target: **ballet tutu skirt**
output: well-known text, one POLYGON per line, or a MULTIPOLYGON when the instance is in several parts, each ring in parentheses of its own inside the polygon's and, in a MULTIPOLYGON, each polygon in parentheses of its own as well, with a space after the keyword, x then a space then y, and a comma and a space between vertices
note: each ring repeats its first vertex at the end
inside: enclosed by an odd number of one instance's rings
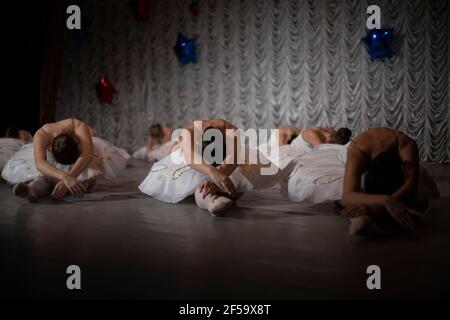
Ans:
MULTIPOLYGON (((234 184, 237 191, 240 192, 244 192, 252 190, 256 190, 258 191, 274 187, 283 181, 289 174, 292 170, 292 160, 294 159, 288 151, 284 152, 286 146, 282 146, 279 153, 275 155, 272 153, 272 158, 266 156, 264 152, 254 148, 246 147, 247 151, 241 150, 241 156, 243 157, 247 154, 251 154, 258 152, 257 158, 260 160, 261 164, 240 164, 230 177, 234 184)), ((253 156, 254 160, 257 156, 253 156)))
POLYGON ((122 174, 126 167, 128 161, 131 157, 127 151, 112 144, 107 141, 97 137, 93 137, 94 153, 99 158, 97 164, 93 167, 100 167, 100 171, 103 178, 110 180, 116 178, 122 174))
MULTIPOLYGON (((94 159, 91 163, 78 177, 78 181, 85 181, 95 177, 102 177, 108 179, 113 179, 120 175, 127 165, 127 161, 130 157, 126 151, 113 145, 106 141, 97 137, 93 137, 94 155, 94 159)), ((43 175, 36 167, 34 157, 34 145, 31 143, 25 145, 9 159, 2 171, 2 178, 12 184, 30 181, 43 175)), ((51 152, 47 150, 47 162, 59 169, 65 172, 69 172, 74 165, 63 165, 56 162, 51 152)))
POLYGON ((320 203, 342 199, 343 180, 345 169, 347 146, 331 144, 324 144, 319 146, 314 150, 296 158, 293 162, 293 170, 281 184, 282 189, 282 193, 294 202, 299 202, 320 203))
POLYGON ((259 151, 265 155, 269 159, 276 164, 282 168, 289 164, 292 160, 300 156, 313 151, 315 147, 303 139, 302 134, 300 134, 290 144, 281 146, 277 146, 277 141, 272 139, 273 134, 268 144, 264 144, 259 147, 259 151))
POLYGON ((302 134, 299 134, 291 143, 289 146, 293 149, 292 150, 293 154, 302 155, 307 153, 313 151, 314 147, 314 146, 305 140, 302 136, 302 134))
POLYGON ((147 148, 147 146, 143 146, 137 150, 132 154, 132 158, 136 160, 140 160, 147 161, 148 157, 147 148))
POLYGON ((0 169, 1 171, 3 167, 8 161, 16 152, 20 150, 24 143, 23 141, 19 139, 7 138, 0 138, 0 169))
POLYGON ((135 151, 132 156, 133 159, 147 161, 157 161, 161 160, 168 155, 169 155, 172 147, 176 142, 177 141, 170 141, 160 145, 158 145, 154 146, 151 152, 147 152, 147 146, 144 146, 135 151))
POLYGON ((191 168, 186 162, 181 148, 179 148, 153 165, 148 175, 145 179, 139 186, 141 192, 161 201, 169 203, 177 203, 194 193, 199 184, 208 178, 207 176, 191 168))
POLYGON ((156 148, 154 148, 148 155, 148 159, 151 161, 159 161, 161 160, 170 154, 171 150, 171 149, 176 142, 177 141, 169 141, 156 148))

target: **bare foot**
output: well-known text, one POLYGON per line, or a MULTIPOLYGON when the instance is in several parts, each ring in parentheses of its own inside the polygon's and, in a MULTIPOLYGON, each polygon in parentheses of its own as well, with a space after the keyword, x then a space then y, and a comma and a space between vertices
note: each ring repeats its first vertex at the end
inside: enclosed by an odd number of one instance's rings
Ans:
POLYGON ((357 235, 361 236, 372 237, 378 236, 382 233, 381 232, 379 228, 373 219, 367 215, 364 215, 351 219, 351 225, 349 231, 350 235, 356 236, 357 235))
POLYGON ((217 216, 221 216, 225 211, 232 207, 234 202, 232 200, 225 197, 217 197, 210 203, 209 203, 207 208, 211 215, 217 217, 217 216))
POLYGON ((29 202, 32 203, 36 203, 38 200, 38 198, 34 191, 25 183, 19 183, 14 186, 13 190, 13 194, 17 196, 25 199, 29 202))

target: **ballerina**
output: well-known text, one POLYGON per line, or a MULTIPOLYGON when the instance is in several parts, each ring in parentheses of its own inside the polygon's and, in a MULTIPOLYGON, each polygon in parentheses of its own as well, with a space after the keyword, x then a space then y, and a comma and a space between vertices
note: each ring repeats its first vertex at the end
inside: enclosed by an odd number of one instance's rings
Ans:
POLYGON ((420 167, 418 147, 416 141, 401 132, 386 128, 375 128, 367 131, 354 139, 348 150, 348 159, 345 170, 342 204, 344 208, 341 213, 351 220, 350 234, 355 235, 365 235, 369 236, 378 234, 381 230, 378 222, 389 216, 402 227, 409 230, 414 230, 416 226, 415 219, 423 217, 422 213, 428 206, 429 201, 439 197, 439 192, 435 183, 429 176, 425 169, 420 167))
POLYGON ((26 130, 18 130, 13 127, 9 127, 6 132, 3 138, 0 138, 0 172, 3 167, 8 161, 23 145, 32 141, 32 136, 30 132, 26 130))
POLYGON ((7 162, 2 171, 3 179, 14 185, 13 194, 26 199, 30 202, 34 202, 50 193, 54 199, 62 199, 69 191, 75 198, 80 198, 94 186, 97 177, 103 177, 109 179, 117 177, 126 166, 129 155, 123 150, 112 145, 106 141, 97 137, 91 137, 96 131, 78 119, 67 119, 54 123, 46 124, 36 132, 32 143, 25 145, 7 162))
POLYGON ((274 154, 280 157, 289 157, 292 159, 312 151, 316 147, 322 144, 336 144, 345 145, 350 140, 352 133, 348 128, 340 128, 336 130, 332 128, 326 128, 314 127, 301 130, 291 126, 282 126, 278 132, 278 140, 276 134, 272 135, 268 145, 263 145, 258 149, 267 157, 273 161, 279 160, 271 155, 274 154), (272 148, 278 148, 278 152, 274 153, 272 148), (276 141, 280 141, 277 146, 276 141))
POLYGON ((171 128, 163 127, 159 124, 154 124, 149 128, 147 136, 147 144, 139 149, 133 153, 132 157, 137 160, 154 161, 158 161, 170 154, 172 146, 176 142, 171 140, 173 132, 171 128))
POLYGON ((226 156, 224 151, 226 147, 225 143, 227 134, 237 129, 233 124, 221 119, 195 121, 188 125, 181 133, 170 154, 160 161, 156 162, 148 175, 139 187, 142 192, 164 202, 177 203, 189 196, 204 190, 204 182, 208 182, 208 188, 212 184, 230 197, 211 195, 205 197, 196 195, 197 204, 201 208, 207 210, 214 215, 229 208, 234 202, 230 199, 237 193, 230 178, 237 166, 237 161, 233 158, 235 155, 226 156), (214 154, 220 158, 214 162, 204 158, 204 151, 213 141, 220 144, 224 148, 221 155, 214 154), (219 131, 222 141, 215 141, 216 137, 207 141, 205 137, 215 133, 219 131))

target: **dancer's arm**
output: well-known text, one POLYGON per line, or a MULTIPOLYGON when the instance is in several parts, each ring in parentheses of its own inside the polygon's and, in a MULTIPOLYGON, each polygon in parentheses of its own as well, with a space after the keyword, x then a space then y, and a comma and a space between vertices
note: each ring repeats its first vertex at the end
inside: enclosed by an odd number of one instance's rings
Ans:
POLYGON ((373 216, 381 215, 387 213, 393 217, 399 224, 408 229, 415 229, 415 224, 410 215, 420 215, 417 211, 410 208, 392 196, 384 195, 377 195, 364 193, 360 191, 361 177, 365 170, 365 166, 364 161, 366 161, 360 150, 355 148, 348 149, 348 158, 345 171, 342 203, 345 208, 342 212, 343 215, 351 219, 361 215, 359 212, 361 207, 365 207, 369 210, 363 210, 365 214, 373 216))
POLYGON ((180 141, 180 144, 183 150, 183 154, 187 163, 191 168, 208 176, 212 182, 213 182, 220 188, 224 191, 230 194, 235 194, 235 189, 233 184, 229 177, 223 173, 219 172, 215 167, 210 164, 206 163, 202 157, 195 149, 195 143, 193 143, 193 130, 186 129, 188 130, 183 130, 180 141))
POLYGON ((92 137, 88 126, 83 122, 77 121, 78 124, 75 129, 74 132, 80 144, 80 154, 77 160, 70 171, 69 175, 76 178, 86 169, 91 162, 93 158, 93 146, 92 137))
POLYGON ((47 156, 46 152, 51 143, 50 138, 47 134, 40 129, 36 133, 33 140, 34 146, 34 155, 35 163, 37 170, 41 172, 45 176, 57 179, 58 180, 62 180, 66 174, 65 172, 59 169, 47 162, 47 156))
POLYGON ((376 206, 383 205, 388 201, 389 197, 385 195, 374 195, 361 192, 361 178, 365 170, 366 166, 365 162, 367 161, 362 153, 359 149, 350 147, 348 150, 348 157, 346 165, 344 177, 342 206, 346 207, 351 206, 360 206, 364 205, 369 206, 376 206))
POLYGON ((324 134, 319 130, 315 128, 309 128, 311 129, 307 129, 301 133, 304 140, 312 145, 318 145, 324 143, 326 140, 326 138, 324 134))
POLYGON ((235 170, 238 166, 238 155, 240 151, 241 153, 240 146, 240 142, 239 137, 237 134, 237 127, 225 121, 225 138, 227 149, 223 151, 227 153, 222 164, 218 167, 218 171, 226 175, 226 176, 230 176, 235 170), (233 151, 229 150, 231 145, 233 151))
POLYGON ((399 137, 399 154, 402 161, 403 169, 403 175, 404 181, 402 185, 392 196, 392 198, 405 202, 411 200, 415 195, 417 188, 418 179, 419 171, 419 153, 417 145, 415 141, 403 135, 399 137))
POLYGON ((74 130, 75 135, 80 143, 81 149, 80 155, 69 173, 65 174, 58 184, 55 187, 52 193, 52 197, 56 199, 62 199, 68 190, 76 197, 81 198, 87 190, 77 179, 80 173, 84 171, 91 162, 93 157, 93 149, 91 133, 93 132, 92 129, 82 122, 79 122, 78 126, 74 130))

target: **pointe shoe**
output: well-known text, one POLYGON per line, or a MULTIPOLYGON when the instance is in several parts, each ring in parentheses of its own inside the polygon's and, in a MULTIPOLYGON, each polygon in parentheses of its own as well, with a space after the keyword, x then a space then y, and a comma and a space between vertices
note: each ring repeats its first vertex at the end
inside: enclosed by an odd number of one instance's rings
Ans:
POLYGON ((26 199, 28 202, 32 203, 36 203, 38 200, 38 198, 34 191, 25 183, 19 183, 14 186, 13 190, 13 194, 17 196, 26 199))
POLYGON ((381 231, 373 219, 367 215, 363 215, 363 216, 358 217, 351 220, 351 225, 349 231, 350 235, 354 236, 358 235, 359 236, 373 237, 377 236, 381 234, 381 231))
POLYGON ((217 198, 213 200, 210 204, 208 204, 207 210, 209 211, 211 215, 215 217, 220 216, 227 210, 232 207, 234 202, 232 200, 225 197, 217 197, 217 198))

